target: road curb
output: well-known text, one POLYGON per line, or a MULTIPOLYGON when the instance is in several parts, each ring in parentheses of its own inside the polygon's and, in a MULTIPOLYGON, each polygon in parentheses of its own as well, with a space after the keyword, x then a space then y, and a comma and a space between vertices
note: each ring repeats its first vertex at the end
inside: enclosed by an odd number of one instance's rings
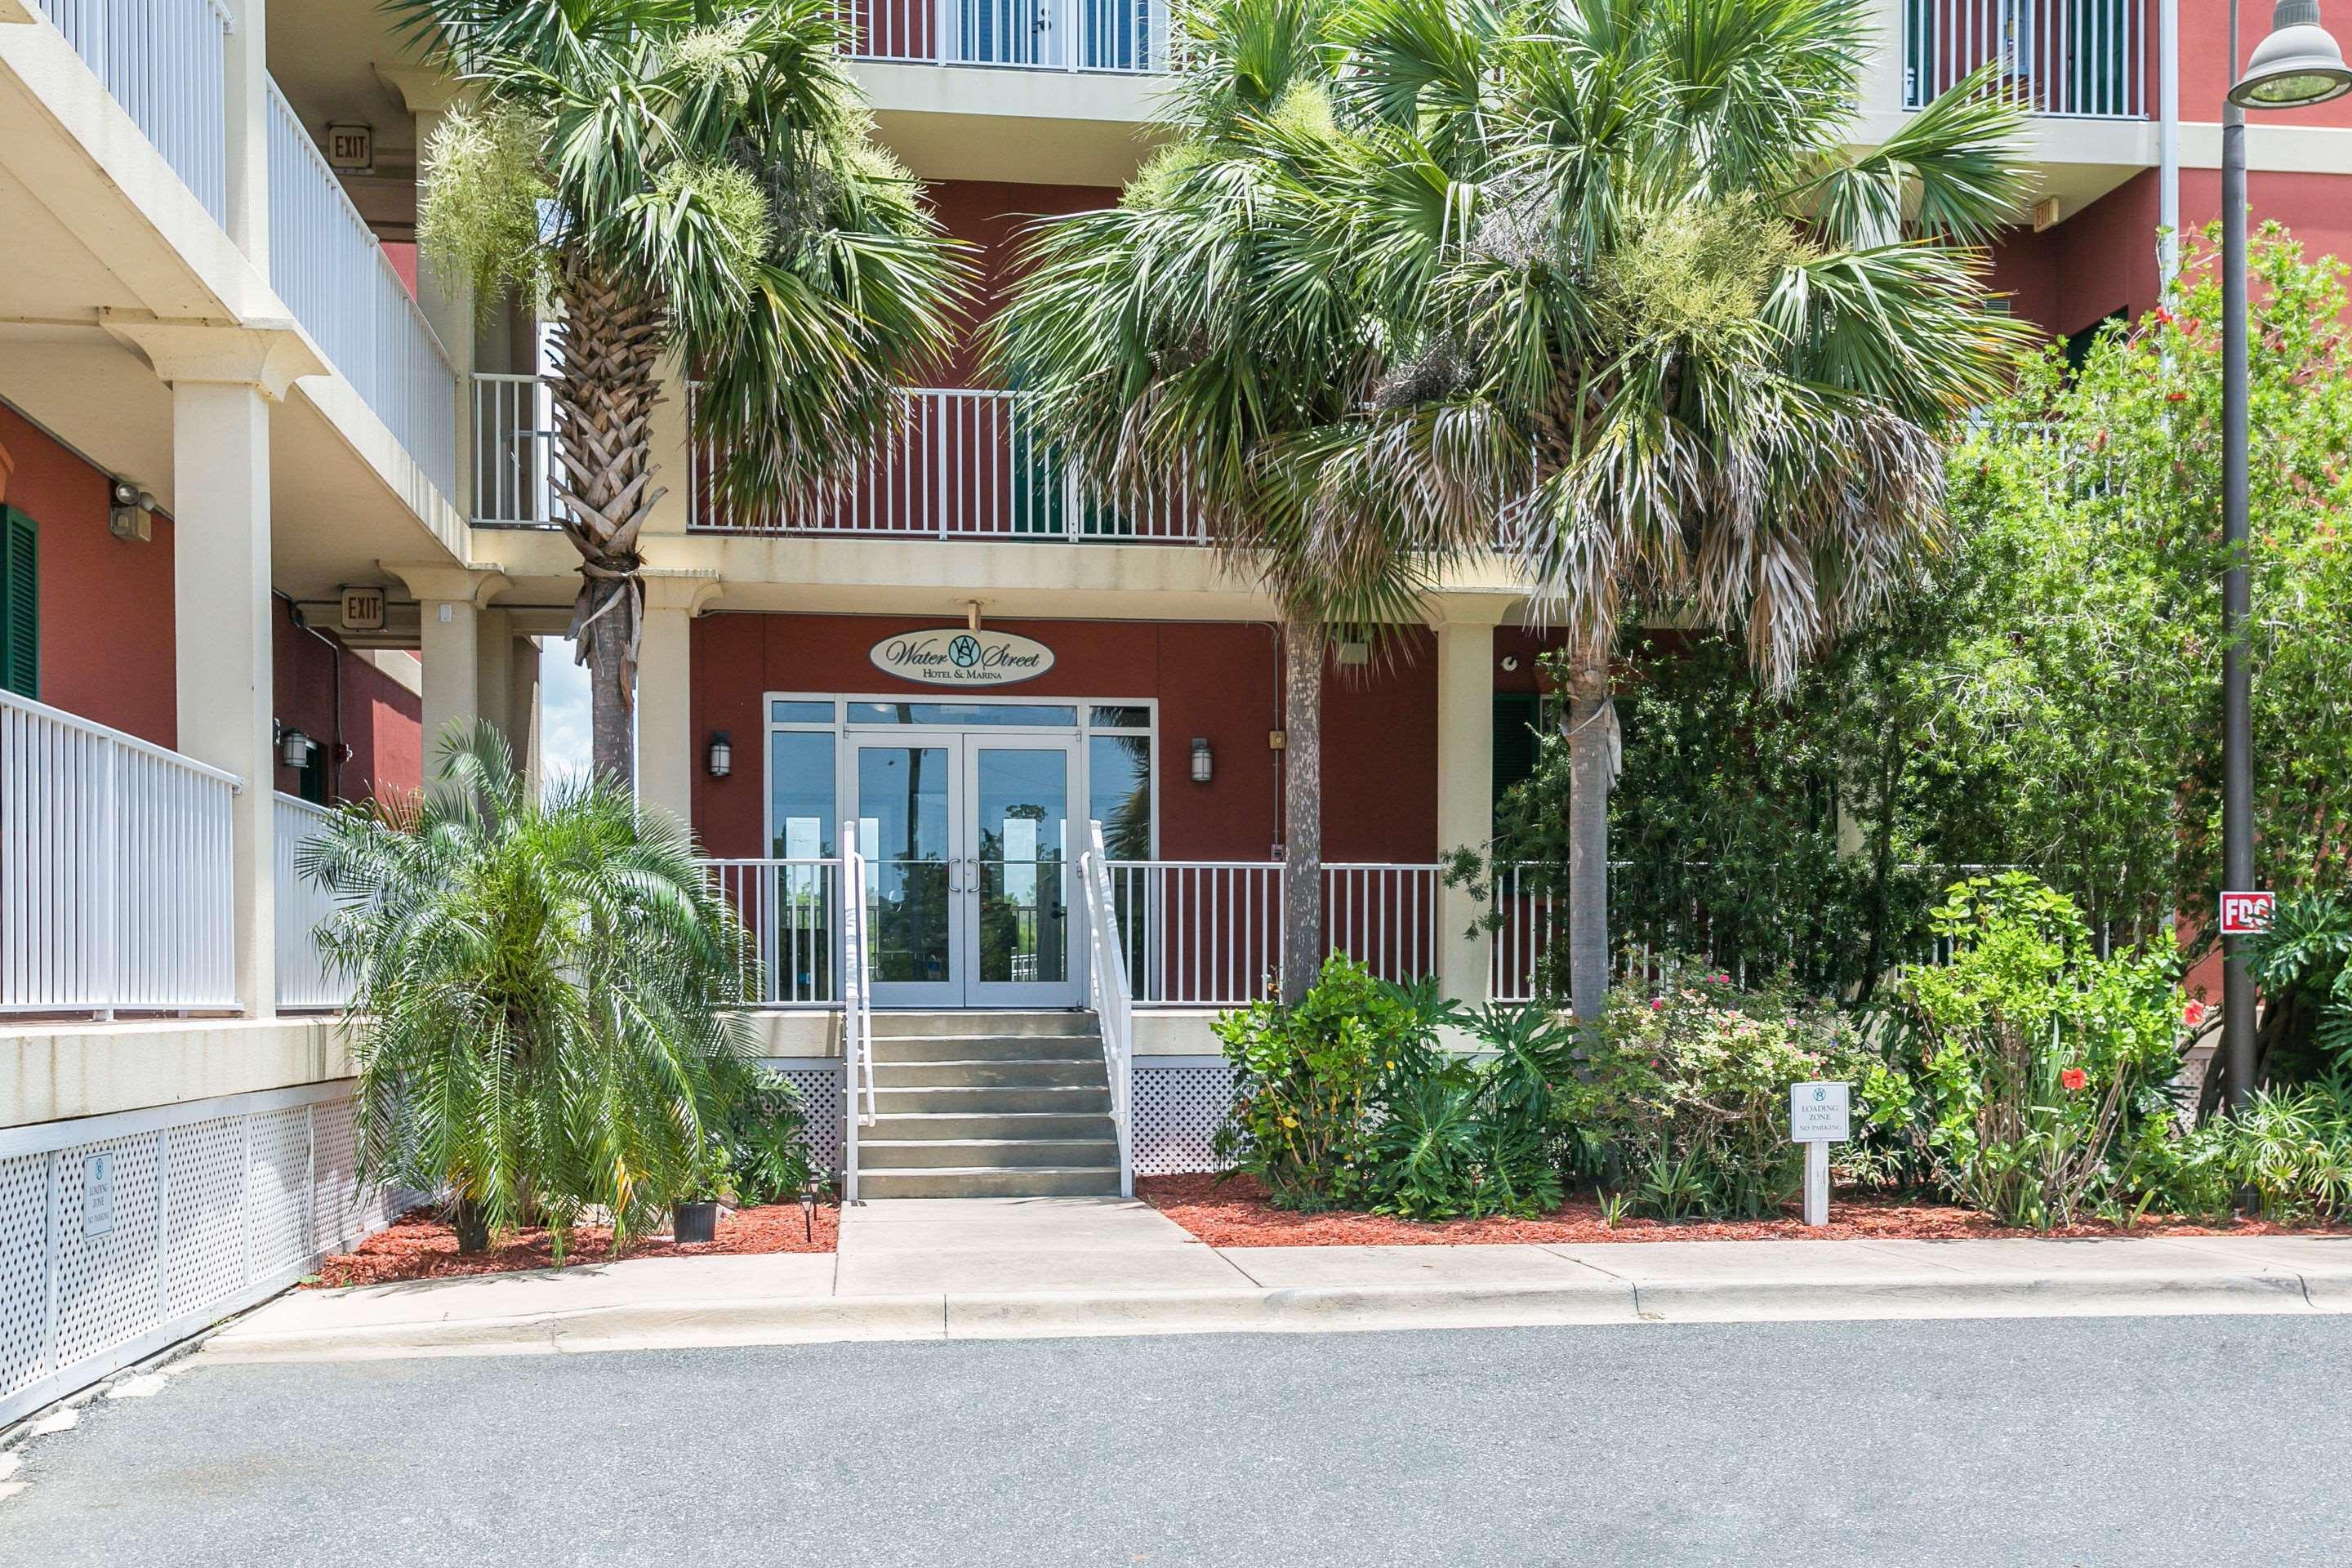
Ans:
POLYGON ((629 1303, 505 1317, 276 1329, 262 1316, 214 1335, 204 1352, 215 1363, 467 1355, 583 1353, 614 1350, 867 1341, 1074 1337, 1232 1332, 1309 1332, 1449 1328, 1983 1317, 2352 1312, 2352 1272, 2315 1276, 2265 1269, 2183 1276, 2153 1270, 1993 1274, 1834 1275, 1638 1283, 1613 1277, 1522 1284, 1433 1284, 804 1297, 629 1303))

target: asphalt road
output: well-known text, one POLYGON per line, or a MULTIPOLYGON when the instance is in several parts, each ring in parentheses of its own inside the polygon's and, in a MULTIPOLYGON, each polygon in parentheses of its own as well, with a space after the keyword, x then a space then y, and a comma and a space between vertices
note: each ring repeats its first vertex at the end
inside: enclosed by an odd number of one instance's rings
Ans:
POLYGON ((854 1345, 199 1368, 152 1399, 96 1402, 76 1431, 35 1441, 19 1479, 32 1485, 0 1506, 0 1563, 11 1565, 540 1564, 1105 1565, 2063 1565, 2319 1563, 2352 1560, 2352 1318, 2236 1317, 1613 1328, 854 1345))

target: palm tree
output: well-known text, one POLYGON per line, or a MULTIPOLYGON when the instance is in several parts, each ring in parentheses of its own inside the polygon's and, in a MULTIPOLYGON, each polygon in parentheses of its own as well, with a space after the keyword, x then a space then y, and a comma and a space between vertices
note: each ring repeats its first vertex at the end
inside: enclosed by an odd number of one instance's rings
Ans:
POLYGON ((1417 598, 1477 530, 1430 507, 1411 514, 1385 493, 1336 478, 1310 437, 1344 422, 1371 396, 1387 365, 1379 318, 1353 278, 1324 266, 1329 213, 1317 182, 1356 153, 1332 112, 1333 58, 1325 47, 1326 0, 1212 0, 1176 17, 1186 64, 1171 89, 1170 144, 1139 172, 1117 207, 1042 221, 1024 240, 1021 274, 992 330, 1000 366, 1035 399, 1037 422, 1114 495, 1175 490, 1197 511, 1214 547, 1263 584, 1282 616, 1284 730, 1283 999, 1303 996, 1321 958, 1320 699, 1328 638, 1336 629, 1368 635, 1417 617, 1417 598))
POLYGON ((529 795, 497 731, 455 724, 441 740, 438 786, 396 807, 348 806, 298 854, 299 870, 337 900, 319 939, 334 971, 351 979, 362 1176, 449 1194, 464 1247, 475 1249, 541 1212, 563 1234, 585 1209, 609 1211, 615 1250, 685 1193, 705 1163, 757 1043, 745 1009, 751 949, 731 907, 704 875, 687 828, 665 812, 639 812, 630 795, 602 777, 557 788, 544 804, 529 795))
POLYGON ((870 119, 844 65, 837 6, 824 0, 384 0, 415 48, 474 89, 427 142, 418 236, 426 251, 465 277, 485 302, 511 289, 558 312, 550 345, 560 522, 582 558, 570 634, 591 671, 594 761, 600 773, 634 779, 631 715, 642 599, 640 534, 656 500, 650 425, 665 353, 701 380, 690 414, 696 437, 728 456, 712 484, 735 505, 782 504, 854 461, 893 416, 893 390, 945 351, 961 289, 962 261, 919 201, 912 179, 872 142, 870 119))
POLYGON ((2023 201, 2019 110, 1972 76, 1860 154, 1846 144, 1877 9, 1867 0, 1604 0, 1501 6, 1476 0, 1348 0, 1330 17, 1334 104, 1355 153, 1319 171, 1327 268, 1375 301, 1391 369, 1342 426, 1317 436, 1321 475, 1443 512, 1423 532, 1497 521, 1541 612, 1569 634, 1570 997, 1580 1018, 1598 1018, 1607 988, 1607 807, 1615 727, 1610 658, 1627 616, 1666 613, 1740 635, 1759 679, 1776 688, 1869 609, 1940 526, 1943 431, 1999 392, 2022 330, 1988 307, 1980 242, 2023 201))

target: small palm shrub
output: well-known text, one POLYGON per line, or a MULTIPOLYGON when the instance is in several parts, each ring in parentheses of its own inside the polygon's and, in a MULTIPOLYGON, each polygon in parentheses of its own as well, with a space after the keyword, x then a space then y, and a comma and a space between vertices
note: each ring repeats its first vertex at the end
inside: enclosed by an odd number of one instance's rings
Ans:
POLYGON ((2166 1141, 2138 1153, 2126 1173, 2128 1187, 2117 1197, 2131 1199, 2131 1210, 2160 1209, 2226 1219, 2243 1201, 2263 1219, 2285 1223, 2339 1223, 2352 1216, 2352 1079, 2340 1070, 2316 1082, 2292 1089, 2259 1090, 2243 1110, 2219 1115, 2177 1139, 2166 1141))
POLYGON ((1727 977, 1675 960, 1663 966, 1672 982, 1656 987, 1628 980, 1616 987, 1582 1075, 1563 1084, 1559 1113, 1601 1147, 1610 1179, 1630 1211, 1665 1220, 1775 1216, 1801 1185, 1803 1150, 1788 1140, 1789 1090, 1793 1083, 1824 1079, 1852 1084, 1858 1142, 1901 1122, 1909 1101, 1904 1083, 1832 1009, 1798 994, 1785 979, 1756 991, 1740 990, 1727 977))
POLYGON ((796 1200, 818 1175, 806 1148, 806 1108, 797 1086, 780 1071, 758 1068, 734 1101, 720 1137, 725 1149, 728 1184, 737 1203, 745 1208, 796 1200))
POLYGON ((2171 1086, 2185 1042, 2176 953, 2168 941, 2104 959, 2094 952, 2086 924, 2072 900, 2028 875, 2013 872, 1957 883, 1931 917, 1936 933, 1951 944, 1947 963, 1907 966, 1898 976, 1899 1048, 1917 1094, 1918 1131, 1939 1182, 1957 1198, 2013 1224, 2042 1228, 2067 1224, 2133 1182, 2132 1170, 2165 1159, 2177 1105, 2171 1086))
POLYGON ((319 937, 335 971, 351 978, 362 1175, 447 1194, 462 1237, 474 1243, 542 1218, 562 1237, 592 1208, 609 1217, 615 1250, 704 1181, 753 1038, 743 1008, 751 952, 733 910, 703 875, 686 826, 601 780, 558 787, 543 803, 530 798, 498 731, 481 724, 442 736, 436 785, 398 807, 349 806, 299 856, 299 870, 337 901, 319 937))
POLYGON ((1489 1008, 1465 1017, 1426 982, 1406 987, 1381 980, 1345 955, 1334 954, 1299 1004, 1262 1003, 1222 1016, 1215 1027, 1236 1072, 1235 1098, 1213 1143, 1220 1163, 1255 1176, 1277 1205, 1307 1210, 1354 1208, 1418 1219, 1543 1212, 1561 1202, 1560 1127, 1553 1111, 1556 1086, 1573 1075, 1572 1030, 1540 1009, 1489 1008), (1474 1060, 1439 1048, 1438 1029, 1450 1023, 1468 1028, 1493 1055, 1474 1060))

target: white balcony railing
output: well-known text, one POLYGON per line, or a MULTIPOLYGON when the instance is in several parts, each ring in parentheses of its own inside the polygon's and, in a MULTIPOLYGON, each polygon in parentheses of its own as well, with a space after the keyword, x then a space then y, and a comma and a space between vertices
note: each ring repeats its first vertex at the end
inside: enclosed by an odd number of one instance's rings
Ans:
POLYGON ((271 83, 268 89, 269 268, 273 287, 338 372, 346 378, 451 505, 464 504, 457 475, 457 377, 447 355, 404 282, 282 93, 271 83))
POLYGON ((2147 113, 2143 80, 2147 38, 2140 0, 1904 0, 1905 108, 1918 109, 1984 64, 1999 65, 1996 89, 2035 114, 2053 117, 2144 119, 2147 113))
POLYGON ((236 777, 143 741, 13 694, 0 693, 0 1012, 62 1014, 235 1009, 232 799, 242 784, 236 777))
POLYGON ((1128 487, 1110 492, 1091 482, 1038 428, 1024 394, 991 389, 910 389, 901 394, 901 416, 867 461, 815 496, 777 511, 749 515, 726 504, 716 493, 713 455, 698 445, 692 458, 693 529, 717 531, 969 539, 1199 543, 1205 535, 1176 483, 1152 489, 1128 487))
POLYGON ((838 11, 854 57, 874 60, 1053 70, 1132 73, 1164 71, 1168 68, 1167 10, 1161 0, 843 0, 838 11))
POLYGON ((350 984, 331 972, 315 936, 319 927, 336 910, 333 898, 298 872, 299 851, 335 815, 326 807, 280 793, 275 795, 273 828, 276 980, 278 1005, 285 1009, 335 1009, 349 1002, 350 984))
POLYGON ((218 224, 226 225, 226 118, 225 90, 226 42, 232 19, 217 0, 41 0, 42 7, 83 60, 218 224))
POLYGON ((771 1006, 833 1005, 843 1001, 841 965, 843 935, 840 859, 780 859, 736 858, 706 862, 722 894, 734 907, 752 939, 760 965, 758 1003, 771 1006))
POLYGON ((473 521, 478 524, 510 527, 550 527, 556 518, 551 492, 553 420, 548 384, 538 375, 476 374, 472 381, 473 521))

